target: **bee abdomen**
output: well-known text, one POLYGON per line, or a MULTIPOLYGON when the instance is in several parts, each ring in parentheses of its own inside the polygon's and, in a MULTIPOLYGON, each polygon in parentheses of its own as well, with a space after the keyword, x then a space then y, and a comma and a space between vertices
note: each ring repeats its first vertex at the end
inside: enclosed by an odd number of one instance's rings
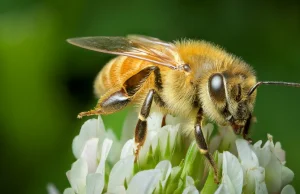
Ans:
POLYGON ((99 73, 95 80, 94 86, 95 94, 99 97, 104 94, 109 90, 113 88, 120 88, 127 79, 141 70, 142 68, 147 66, 146 63, 149 63, 148 62, 141 60, 123 56, 119 56, 119 57, 113 59, 104 66, 104 67, 99 73))

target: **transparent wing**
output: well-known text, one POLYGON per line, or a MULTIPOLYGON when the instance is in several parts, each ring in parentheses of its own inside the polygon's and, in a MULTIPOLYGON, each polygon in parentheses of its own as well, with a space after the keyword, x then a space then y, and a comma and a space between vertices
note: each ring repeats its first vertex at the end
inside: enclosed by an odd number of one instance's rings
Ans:
POLYGON ((151 44, 156 44, 172 48, 173 47, 175 47, 174 44, 169 43, 161 40, 157 38, 141 35, 128 35, 127 37, 134 40, 143 42, 151 44))
POLYGON ((171 43, 164 42, 158 39, 150 37, 133 35, 126 37, 107 37, 103 36, 95 37, 91 37, 73 38, 66 40, 72 44, 84 48, 100 52, 127 56, 144 60, 168 67, 174 69, 178 69, 183 63, 179 55, 175 46, 171 43))

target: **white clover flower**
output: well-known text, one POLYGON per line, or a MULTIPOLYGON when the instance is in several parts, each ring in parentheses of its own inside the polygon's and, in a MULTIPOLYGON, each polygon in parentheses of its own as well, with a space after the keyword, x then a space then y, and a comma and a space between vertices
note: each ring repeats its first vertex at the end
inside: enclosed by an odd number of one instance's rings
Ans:
MULTIPOLYGON (((285 166, 285 154, 279 142, 274 144, 272 137, 268 135, 268 141, 261 148, 262 140, 252 145, 245 140, 238 138, 229 127, 220 127, 215 130, 213 124, 207 124, 204 128, 204 133, 219 169, 221 183, 219 185, 214 182, 214 174, 203 155, 201 155, 195 141, 190 142, 188 138, 183 134, 179 120, 168 115, 166 121, 167 125, 161 127, 162 114, 156 112, 151 114, 147 120, 148 124, 148 131, 146 140, 140 151, 138 162, 134 163, 134 146, 133 131, 137 120, 135 115, 131 114, 126 120, 123 128, 121 140, 118 140, 112 130, 105 130, 101 117, 86 121, 82 127, 79 135, 74 138, 73 145, 73 152, 77 160, 72 165, 71 169, 66 173, 71 187, 64 190, 64 194, 97 194, 101 193, 118 194, 163 193, 180 193, 189 194, 208 193, 225 194, 279 193, 286 194, 296 192, 290 184, 294 176, 293 172, 285 166), (218 132, 212 135, 213 130, 218 132)), ((55 189, 52 185, 47 191, 54 193, 55 189)))

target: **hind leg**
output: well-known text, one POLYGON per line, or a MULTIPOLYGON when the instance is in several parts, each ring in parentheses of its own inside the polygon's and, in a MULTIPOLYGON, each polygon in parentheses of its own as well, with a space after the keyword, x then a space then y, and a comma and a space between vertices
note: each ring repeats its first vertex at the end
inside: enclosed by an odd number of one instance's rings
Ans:
POLYGON ((131 97, 129 96, 128 95, 126 91, 122 88, 121 90, 114 92, 111 94, 106 95, 100 98, 100 99, 95 109, 88 111, 79 113, 77 117, 80 118, 81 118, 84 116, 96 115, 105 114, 109 114, 117 111, 120 110, 126 106, 131 101, 131 97))
MULTIPOLYGON (((155 86, 159 92, 162 88, 162 84, 161 79, 160 70, 158 67, 154 66, 150 66, 141 70, 141 71, 127 79, 122 85, 114 89, 111 89, 112 92, 107 93, 102 96, 94 109, 89 111, 79 113, 78 118, 82 118, 84 116, 96 115, 105 114, 110 114, 118 111, 127 106, 128 104, 136 93, 140 89, 151 74, 154 73, 155 77, 155 86)), ((154 98, 158 98, 160 97, 156 97, 154 98)))

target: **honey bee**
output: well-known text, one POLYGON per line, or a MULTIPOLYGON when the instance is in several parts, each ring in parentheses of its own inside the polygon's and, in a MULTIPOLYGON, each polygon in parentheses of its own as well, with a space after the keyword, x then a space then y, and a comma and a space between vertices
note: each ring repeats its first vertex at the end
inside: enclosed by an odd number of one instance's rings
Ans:
MULTIPOLYGON (((89 37, 68 39, 68 42, 77 46, 100 52, 119 55, 106 64, 97 77, 94 84, 95 92, 100 98, 95 108, 89 111, 79 113, 78 119, 84 116, 110 114, 116 112, 130 104, 136 104, 141 108, 135 130, 135 143, 137 147, 135 154, 136 162, 141 147, 144 143, 147 133, 147 121, 153 101, 162 113, 175 115, 194 121, 194 129, 190 129, 193 133, 200 152, 207 158, 214 171, 216 183, 218 180, 218 169, 208 148, 207 144, 202 131, 202 121, 206 118, 221 125, 230 125, 236 134, 240 134, 246 139, 251 141, 248 134, 256 97, 256 88, 263 84, 270 84, 300 87, 299 83, 265 81, 257 82, 254 70, 240 58, 228 53, 216 45, 204 41, 188 40, 178 41, 173 43, 165 42, 156 38, 133 35, 126 37, 89 37)), ((161 125, 165 123, 164 118, 161 125)))

